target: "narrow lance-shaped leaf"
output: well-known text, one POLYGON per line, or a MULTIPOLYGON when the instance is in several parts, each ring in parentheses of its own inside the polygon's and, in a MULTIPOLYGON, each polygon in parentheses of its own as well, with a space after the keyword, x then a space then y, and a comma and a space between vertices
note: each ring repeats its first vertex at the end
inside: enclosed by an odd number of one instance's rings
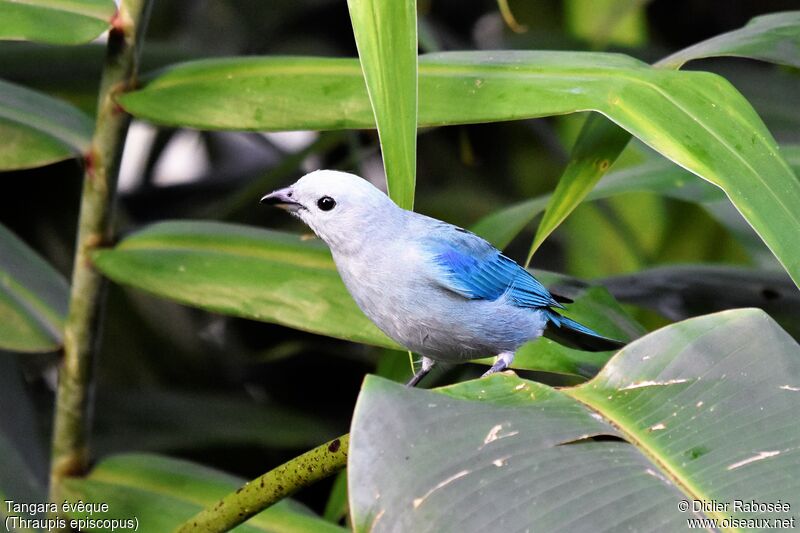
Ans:
POLYGON ((676 69, 681 68, 686 62, 697 59, 719 56, 737 56, 756 59, 779 64, 800 67, 800 10, 766 15, 753 18, 743 27, 711 38, 679 51, 655 63, 660 67, 676 69))
POLYGON ((93 127, 92 120, 77 109, 66 103, 21 86, 0 80, 0 138, 4 140, 0 145, 0 170, 12 170, 40 166, 75 157, 85 152, 90 143, 93 127))
POLYGON ((483 531, 487 529, 612 532, 625 530, 680 531, 690 527, 686 520, 709 518, 719 522, 696 526, 704 529, 737 530, 730 520, 779 519, 787 528, 796 517, 793 501, 800 490, 800 430, 792 415, 800 406, 800 347, 763 312, 745 308, 706 316, 665 327, 631 344, 616 355, 596 378, 576 388, 557 389, 509 375, 497 375, 433 391, 412 390, 379 378, 367 377, 357 403, 351 433, 349 468, 350 505, 355 531, 483 531), (790 511, 765 512, 734 506, 734 501, 789 502, 790 511), (728 502, 724 508, 683 509, 680 501, 728 502), (744 485, 749 495, 740 495, 744 485))
POLYGON ((55 350, 59 347, 68 304, 68 285, 62 276, 10 231, 0 225, 0 349, 25 352, 43 352, 55 350))
MULTIPOLYGON (((127 238, 115 248, 94 253, 94 262, 98 269, 113 280, 191 305, 215 311, 278 324, 343 339, 396 349, 402 348, 387 337, 360 311, 342 283, 327 249, 318 241, 303 240, 300 236, 236 225, 207 222, 170 222, 157 224, 127 238)), ((566 295, 576 299, 570 309, 573 317, 599 329, 608 335, 628 339, 641 335, 642 328, 626 315, 606 292, 599 288, 568 290, 566 295)), ((541 341, 545 344, 534 343, 528 352, 523 350, 515 367, 586 376, 593 375, 609 355, 575 351, 549 341, 541 341), (540 347, 543 351, 541 358, 535 355, 540 347)), ((560 279, 545 273, 536 273, 546 283, 561 283, 560 279)))
MULTIPOLYGON (((728 215, 729 209, 720 209, 730 205, 722 190, 704 181, 693 179, 691 173, 661 158, 653 159, 619 170, 613 170, 603 177, 596 186, 587 193, 584 200, 596 200, 630 192, 652 192, 680 200, 699 204, 706 208, 712 216, 738 236, 748 248, 764 248, 763 243, 741 217, 739 213, 734 211, 734 218, 728 215)), ((471 230, 501 249, 506 247, 534 218, 545 210, 553 194, 547 194, 517 203, 485 216, 472 226, 471 230)), ((781 151, 795 173, 800 175, 800 147, 793 145, 781 146, 781 151)))
POLYGON ((416 0, 347 0, 362 68, 380 139, 389 194, 400 206, 409 209, 413 208, 416 162, 417 89, 417 33, 416 0))
POLYGON ((608 170, 628 143, 631 137, 629 133, 604 117, 592 114, 585 123, 576 142, 568 164, 559 180, 558 185, 551 196, 543 217, 540 222, 526 260, 526 265, 529 264, 536 250, 581 202, 603 175, 608 170))
POLYGON ((109 28, 111 20, 116 11, 115 0, 0 0, 0 40, 25 40, 56 44, 77 44, 91 41, 109 28))
MULTIPOLYGON (((726 200, 724 192, 710 184, 701 180, 695 180, 690 173, 665 160, 661 159, 646 162, 619 170, 612 171, 603 177, 596 186, 587 193, 584 200, 596 200, 634 191, 653 192, 681 200, 698 203, 714 203, 726 200)), ((500 248, 505 248, 517 234, 548 206, 552 193, 540 196, 514 204, 484 217, 471 227, 472 231, 480 235, 500 248)))
MULTIPOLYGON (((774 140, 746 100, 723 78, 709 73, 657 70, 628 57, 608 54, 545 52, 467 52, 434 54, 420 57, 420 124, 430 125, 507 120, 591 110, 600 112, 679 165, 722 188, 796 282, 800 282, 800 251, 795 244, 800 228, 800 184, 781 156, 774 140)), ((122 100, 132 113, 166 122, 186 122, 196 126, 293 128, 343 128, 372 127, 373 121, 357 64, 351 60, 280 58, 192 63, 168 72, 141 91, 129 95, 122 100)))

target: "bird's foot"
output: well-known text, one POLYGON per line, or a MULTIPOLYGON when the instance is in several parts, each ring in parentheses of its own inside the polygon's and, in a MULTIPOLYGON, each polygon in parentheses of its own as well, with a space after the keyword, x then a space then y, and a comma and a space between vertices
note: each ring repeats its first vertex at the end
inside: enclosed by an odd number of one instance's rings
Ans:
POLYGON ((511 364, 513 360, 514 356, 514 352, 503 352, 498 355, 496 360, 494 364, 490 368, 490 369, 481 376, 484 377, 506 370, 511 364))
POLYGON ((421 365, 421 369, 407 382, 406 387, 415 387, 430 371, 434 365, 434 361, 431 359, 423 356, 421 365))

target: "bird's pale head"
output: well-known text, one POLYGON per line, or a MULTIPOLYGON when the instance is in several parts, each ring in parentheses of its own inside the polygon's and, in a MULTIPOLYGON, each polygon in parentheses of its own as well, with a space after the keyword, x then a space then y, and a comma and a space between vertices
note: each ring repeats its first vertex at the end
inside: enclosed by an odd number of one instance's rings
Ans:
POLYGON ((262 203, 276 206, 284 209, 300 219, 334 250, 344 252, 356 248, 363 237, 387 226, 401 214, 401 210, 385 194, 363 178, 352 174, 331 170, 317 170, 304 176, 292 185, 266 195, 261 199, 262 203))

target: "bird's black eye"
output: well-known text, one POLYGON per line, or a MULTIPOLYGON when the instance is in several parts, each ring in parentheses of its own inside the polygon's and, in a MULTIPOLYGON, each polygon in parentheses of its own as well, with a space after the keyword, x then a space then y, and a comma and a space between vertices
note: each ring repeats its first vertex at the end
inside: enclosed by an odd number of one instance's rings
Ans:
POLYGON ((317 201, 317 205, 320 210, 325 211, 330 211, 337 205, 334 199, 328 196, 324 196, 317 201))

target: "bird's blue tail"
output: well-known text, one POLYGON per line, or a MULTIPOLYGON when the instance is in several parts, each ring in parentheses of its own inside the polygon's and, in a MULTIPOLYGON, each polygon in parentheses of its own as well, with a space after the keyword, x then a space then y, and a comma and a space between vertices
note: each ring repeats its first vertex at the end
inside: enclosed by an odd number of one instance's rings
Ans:
POLYGON ((563 344, 587 351, 606 351, 617 350, 623 347, 627 343, 603 336, 589 328, 550 309, 545 309, 545 314, 548 319, 548 325, 543 335, 563 344))

